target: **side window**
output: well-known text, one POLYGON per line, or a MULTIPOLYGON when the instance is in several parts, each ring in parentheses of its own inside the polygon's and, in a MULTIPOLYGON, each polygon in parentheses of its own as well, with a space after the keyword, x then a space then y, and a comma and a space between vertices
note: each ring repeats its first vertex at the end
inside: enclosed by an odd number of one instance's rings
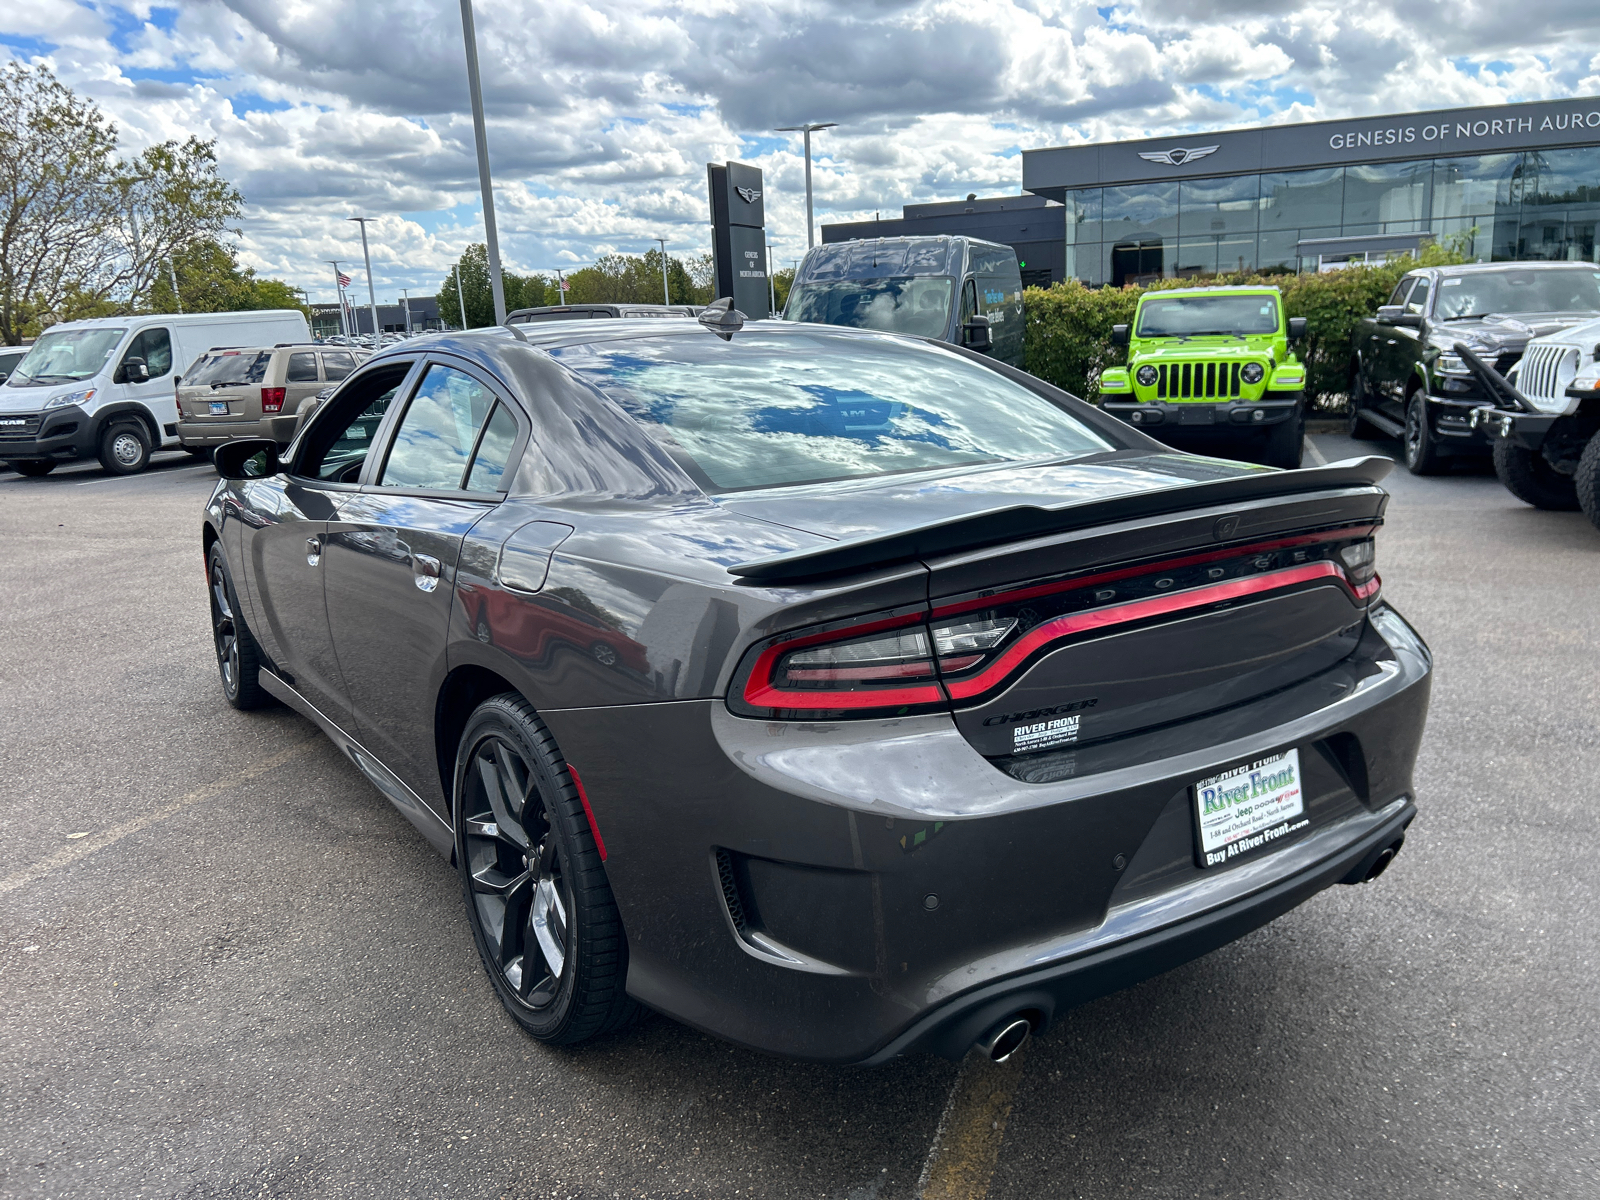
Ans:
POLYGON ((332 482, 353 483, 358 481, 375 436, 410 368, 410 363, 398 363, 393 369, 374 372, 343 391, 338 397, 314 417, 293 472, 299 476, 332 482))
POLYGON ((479 433, 487 421, 497 399, 489 389, 464 372, 439 364, 429 366, 398 427, 379 483, 384 486, 435 489, 460 489, 479 433))
POLYGON ((286 382, 296 383, 319 382, 315 352, 295 352, 290 355, 287 369, 286 382))
POLYGON ((1426 308, 1431 285, 1429 279, 1423 278, 1419 282, 1408 298, 1405 305, 1407 313, 1422 314, 1426 308))
POLYGON ((1404 277, 1397 285, 1388 302, 1389 305, 1403 305, 1407 294, 1415 281, 1415 277, 1404 277))
POLYGON ((124 363, 130 358, 143 358, 150 378, 154 379, 164 376, 170 372, 172 365, 172 346, 169 331, 164 328, 152 328, 144 330, 135 337, 124 356, 124 363))
POLYGON ((960 317, 960 324, 965 325, 978 311, 976 285, 974 280, 968 279, 963 288, 961 296, 960 317))
POLYGON ((476 492, 496 492, 504 490, 504 473, 517 436, 517 422, 504 403, 497 405, 481 437, 468 474, 466 490, 476 492))
POLYGON ((348 352, 338 351, 324 352, 322 356, 326 381, 333 382, 344 380, 355 368, 355 362, 353 356, 348 352))

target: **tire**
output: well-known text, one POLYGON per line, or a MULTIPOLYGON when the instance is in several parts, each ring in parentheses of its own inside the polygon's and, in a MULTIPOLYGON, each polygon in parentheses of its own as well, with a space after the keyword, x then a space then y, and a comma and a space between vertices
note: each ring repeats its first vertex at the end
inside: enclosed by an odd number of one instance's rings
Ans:
POLYGON ((1365 381, 1364 373, 1358 361, 1351 366, 1348 388, 1348 436, 1356 440, 1374 440, 1380 436, 1380 431, 1365 420, 1361 410, 1367 407, 1370 394, 1365 381))
POLYGON ((57 462, 52 460, 19 460, 6 464, 21 475, 28 477, 43 477, 55 469, 57 462))
POLYGON ((213 449, 209 447, 194 447, 184 446, 183 449, 187 454, 196 459, 208 462, 213 461, 213 449))
POLYGON ((595 1038, 633 1021, 640 1008, 625 992, 628 954, 620 917, 577 789, 551 734, 529 704, 512 692, 485 700, 469 718, 456 755, 453 796, 456 857, 468 916, 481 960, 504 1007, 524 1030, 546 1044, 574 1045, 595 1038))
POLYGON ((243 616, 219 543, 214 542, 207 555, 207 565, 214 648, 225 697, 231 706, 242 711, 259 709, 271 703, 272 697, 260 685, 261 652, 243 616))
POLYGON ((1403 440, 1406 464, 1411 474, 1419 476, 1436 475, 1444 469, 1444 456, 1440 453, 1434 436, 1428 424, 1425 407, 1426 402, 1422 391, 1412 393, 1406 408, 1405 434, 1403 440))
POLYGON ((1574 477, 1575 491, 1579 506, 1585 515, 1596 528, 1600 530, 1600 434, 1591 437, 1581 456, 1574 477))
POLYGON ((1520 500, 1537 508, 1553 511, 1571 511, 1580 508, 1575 479, 1563 475, 1553 469, 1542 453, 1514 445, 1504 438, 1496 438, 1493 445, 1493 462, 1496 475, 1511 494, 1520 500))
POLYGON ((1302 402, 1297 403, 1289 419, 1271 427, 1267 433, 1266 461, 1268 465, 1286 469, 1298 469, 1302 463, 1304 444, 1304 411, 1302 402))
POLYGON ((103 468, 109 473, 119 475, 137 474, 148 466, 151 448, 148 432, 140 421, 112 422, 100 435, 98 458, 103 468))

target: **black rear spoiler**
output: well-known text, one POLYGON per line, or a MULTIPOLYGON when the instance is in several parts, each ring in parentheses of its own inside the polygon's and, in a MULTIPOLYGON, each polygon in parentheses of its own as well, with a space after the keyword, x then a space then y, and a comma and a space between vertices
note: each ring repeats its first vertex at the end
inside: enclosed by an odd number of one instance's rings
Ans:
POLYGON ((1376 486, 1395 465, 1387 457, 1367 456, 1301 470, 1267 471, 1060 506, 1013 505, 978 512, 919 527, 845 541, 732 566, 729 571, 746 582, 766 585, 795 582, 973 550, 981 547, 1184 510, 1314 492, 1376 486))

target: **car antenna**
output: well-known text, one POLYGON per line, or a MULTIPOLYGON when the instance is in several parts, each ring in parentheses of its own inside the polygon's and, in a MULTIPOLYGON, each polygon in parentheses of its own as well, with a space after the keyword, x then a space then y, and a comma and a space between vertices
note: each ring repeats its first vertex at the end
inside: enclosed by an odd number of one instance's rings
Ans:
POLYGON ((726 341, 731 341, 733 334, 741 330, 747 318, 745 314, 733 307, 732 297, 723 297, 706 306, 697 317, 698 322, 726 341))

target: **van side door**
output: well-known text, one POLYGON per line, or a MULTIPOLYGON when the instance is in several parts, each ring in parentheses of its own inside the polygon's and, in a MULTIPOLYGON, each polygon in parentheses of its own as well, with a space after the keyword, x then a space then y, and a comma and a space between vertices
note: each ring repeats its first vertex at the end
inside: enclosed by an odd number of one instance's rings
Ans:
POLYGON ((173 340, 169 328, 157 326, 141 329, 128 344, 113 374, 113 383, 123 385, 125 398, 141 403, 151 413, 160 428, 160 443, 170 442, 176 439, 177 405, 171 377, 175 360, 173 340), (132 359, 142 359, 149 377, 141 383, 129 376, 129 364, 132 359))

